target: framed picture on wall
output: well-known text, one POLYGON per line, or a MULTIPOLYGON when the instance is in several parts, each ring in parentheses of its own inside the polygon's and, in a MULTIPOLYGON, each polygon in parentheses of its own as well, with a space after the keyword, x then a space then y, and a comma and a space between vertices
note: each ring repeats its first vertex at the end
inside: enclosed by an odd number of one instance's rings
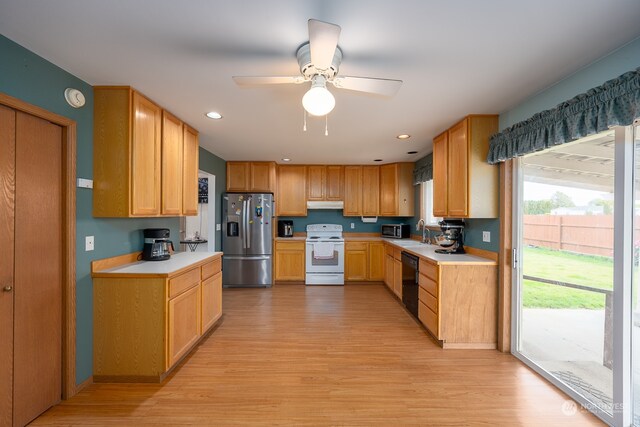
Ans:
POLYGON ((208 203, 208 178, 199 178, 198 181, 198 202, 201 203, 208 203))

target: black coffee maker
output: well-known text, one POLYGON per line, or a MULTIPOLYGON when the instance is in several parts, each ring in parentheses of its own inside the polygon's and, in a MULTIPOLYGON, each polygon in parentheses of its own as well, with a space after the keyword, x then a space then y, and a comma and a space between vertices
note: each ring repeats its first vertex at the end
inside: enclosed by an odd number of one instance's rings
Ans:
POLYGON ((169 259, 174 249, 173 243, 169 240, 170 230, 165 228, 151 228, 143 230, 144 239, 144 243, 142 255, 142 259, 148 261, 160 261, 169 259))

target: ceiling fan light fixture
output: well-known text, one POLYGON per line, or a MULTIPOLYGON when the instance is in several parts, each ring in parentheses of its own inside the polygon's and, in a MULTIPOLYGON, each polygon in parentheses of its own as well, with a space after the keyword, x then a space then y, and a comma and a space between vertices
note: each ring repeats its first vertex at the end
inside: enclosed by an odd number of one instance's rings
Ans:
POLYGON ((319 75, 313 78, 311 88, 305 94, 302 99, 302 103, 305 110, 310 114, 314 116, 324 116, 331 112, 335 106, 335 98, 326 87, 326 80, 323 76, 319 75))

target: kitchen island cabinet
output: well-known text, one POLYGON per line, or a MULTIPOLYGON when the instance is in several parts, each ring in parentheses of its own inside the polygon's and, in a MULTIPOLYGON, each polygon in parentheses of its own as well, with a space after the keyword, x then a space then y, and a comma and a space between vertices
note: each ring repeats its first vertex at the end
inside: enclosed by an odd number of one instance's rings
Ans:
POLYGON ((498 274, 497 261, 479 256, 467 254, 444 255, 436 253, 437 246, 419 243, 414 240, 405 240, 383 239, 385 246, 385 284, 401 301, 402 295, 402 264, 400 258, 403 250, 419 257, 418 318, 427 330, 439 343, 443 348, 461 348, 494 349, 497 343, 497 320, 498 274))
POLYGON ((179 362, 211 329, 222 314, 222 292, 221 253, 188 252, 174 254, 169 261, 135 262, 138 253, 92 262, 94 302, 94 382, 160 382, 179 362))

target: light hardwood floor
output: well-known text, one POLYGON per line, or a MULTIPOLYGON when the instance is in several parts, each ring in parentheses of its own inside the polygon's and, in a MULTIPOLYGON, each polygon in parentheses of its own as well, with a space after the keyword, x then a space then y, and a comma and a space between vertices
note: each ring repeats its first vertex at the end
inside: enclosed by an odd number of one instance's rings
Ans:
POLYGON ((514 426, 601 425, 595 417, 580 410, 572 416, 563 415, 562 406, 567 397, 510 355, 493 350, 441 350, 382 284, 350 285, 343 287, 306 287, 298 285, 279 285, 270 290, 224 289, 224 315, 219 327, 161 385, 139 384, 93 384, 73 398, 51 409, 35 421, 33 425, 422 425, 444 426, 461 425, 514 426))

